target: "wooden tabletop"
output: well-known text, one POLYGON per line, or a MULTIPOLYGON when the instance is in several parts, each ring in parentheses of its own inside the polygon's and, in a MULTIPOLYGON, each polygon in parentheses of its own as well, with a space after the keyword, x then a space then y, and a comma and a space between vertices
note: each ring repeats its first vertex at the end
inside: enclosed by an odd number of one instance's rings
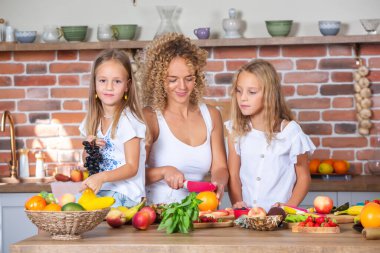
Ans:
POLYGON ((46 234, 40 234, 14 244, 10 247, 12 253, 59 253, 63 252, 78 253, 105 253, 110 252, 115 253, 182 252, 186 253, 199 252, 214 252, 221 253, 242 252, 258 252, 262 253, 277 252, 283 253, 288 252, 343 252, 347 253, 374 252, 380 252, 380 240, 367 240, 358 233, 352 229, 352 224, 341 224, 341 234, 315 234, 293 233, 288 229, 280 229, 276 231, 255 231, 238 227, 197 229, 188 234, 174 234, 168 235, 164 232, 156 230, 157 226, 152 226, 146 231, 139 231, 128 225, 118 229, 111 228, 103 222, 97 228, 84 234, 82 239, 71 241, 54 241, 46 234))

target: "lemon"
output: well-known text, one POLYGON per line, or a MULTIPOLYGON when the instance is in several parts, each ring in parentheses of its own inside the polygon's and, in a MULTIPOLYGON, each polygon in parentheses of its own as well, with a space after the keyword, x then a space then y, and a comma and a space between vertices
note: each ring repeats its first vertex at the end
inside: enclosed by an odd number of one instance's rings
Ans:
POLYGON ((318 172, 321 174, 329 174, 333 173, 334 169, 333 171, 333 166, 327 163, 321 163, 318 168, 318 172))

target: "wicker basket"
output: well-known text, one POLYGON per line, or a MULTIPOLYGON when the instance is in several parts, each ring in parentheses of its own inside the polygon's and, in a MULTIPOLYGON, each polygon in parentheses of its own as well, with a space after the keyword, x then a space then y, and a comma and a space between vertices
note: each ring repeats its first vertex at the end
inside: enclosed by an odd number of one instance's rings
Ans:
POLYGON ((93 229, 103 221, 110 209, 109 207, 104 209, 97 210, 91 211, 53 211, 55 212, 47 211, 31 211, 25 210, 26 213, 31 222, 36 225, 39 229, 44 231, 50 233, 52 239, 59 240, 73 240, 80 239, 83 232, 89 231, 93 229))
POLYGON ((282 215, 271 215, 264 217, 253 217, 245 216, 246 215, 239 217, 243 220, 241 221, 243 225, 240 225, 243 227, 255 230, 264 231, 271 231, 277 229, 277 228, 281 222, 282 218, 282 215))

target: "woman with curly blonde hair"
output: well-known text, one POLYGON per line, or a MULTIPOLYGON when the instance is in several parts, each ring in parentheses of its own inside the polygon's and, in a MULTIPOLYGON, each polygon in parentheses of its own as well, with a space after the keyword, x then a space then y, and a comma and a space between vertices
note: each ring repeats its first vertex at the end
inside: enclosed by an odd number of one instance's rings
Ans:
POLYGON ((202 69, 206 66, 207 52, 191 43, 190 39, 180 34, 170 33, 157 38, 146 48, 142 82, 143 87, 144 115, 151 135, 146 144, 147 149, 146 188, 149 203, 168 203, 180 201, 188 195, 188 191, 183 188, 185 180, 196 181, 202 181, 205 175, 211 170, 211 180, 217 189, 217 195, 219 199, 223 196, 224 188, 228 181, 228 174, 223 135, 223 127, 220 113, 217 109, 201 102, 205 87, 205 76, 202 69))

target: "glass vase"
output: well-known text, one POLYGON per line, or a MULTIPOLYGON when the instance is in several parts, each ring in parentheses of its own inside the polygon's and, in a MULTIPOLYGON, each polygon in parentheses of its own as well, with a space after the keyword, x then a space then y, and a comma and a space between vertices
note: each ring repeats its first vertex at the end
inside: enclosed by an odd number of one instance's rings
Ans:
POLYGON ((161 21, 158 29, 155 35, 155 39, 156 38, 166 33, 175 32, 179 32, 179 30, 175 23, 174 18, 174 14, 176 13, 177 7, 178 6, 156 6, 161 19, 161 21))

